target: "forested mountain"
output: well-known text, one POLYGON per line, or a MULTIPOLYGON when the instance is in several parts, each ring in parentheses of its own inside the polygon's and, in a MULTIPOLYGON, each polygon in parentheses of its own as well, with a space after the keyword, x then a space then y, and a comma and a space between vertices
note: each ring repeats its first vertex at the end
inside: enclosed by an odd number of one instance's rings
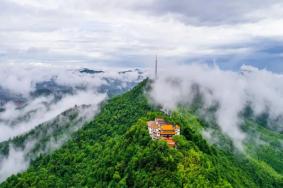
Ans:
MULTIPOLYGON (((283 187, 283 177, 281 168, 276 168, 283 164, 280 158, 280 153, 265 152, 265 150, 249 149, 253 141, 249 139, 247 146, 247 152, 237 152, 228 138, 223 137, 219 134, 222 144, 210 144, 203 138, 202 133, 203 128, 209 125, 190 110, 182 109, 167 116, 157 108, 149 104, 145 93, 149 88, 149 81, 145 80, 129 92, 111 99, 103 105, 101 112, 81 129, 72 135, 71 139, 56 151, 47 155, 42 155, 33 161, 28 171, 9 177, 0 187, 265 187, 283 187), (165 142, 152 140, 148 133, 146 122, 157 116, 162 116, 169 122, 176 123, 181 126, 181 135, 174 137, 178 148, 169 148, 165 142)), ((252 128, 248 128, 246 132, 260 132, 271 145, 277 143, 276 138, 283 135, 272 136, 276 134, 251 120, 246 121, 257 125, 252 128)))

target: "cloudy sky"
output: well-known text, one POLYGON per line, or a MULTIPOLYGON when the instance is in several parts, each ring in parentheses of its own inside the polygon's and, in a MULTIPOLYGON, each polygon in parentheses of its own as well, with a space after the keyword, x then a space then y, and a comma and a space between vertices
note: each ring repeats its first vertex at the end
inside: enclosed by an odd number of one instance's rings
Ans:
POLYGON ((278 72, 283 72, 283 10, 283 2, 276 0, 239 0, 235 1, 227 0, 181 0, 175 1, 167 0, 47 0, 0 0, 0 63, 15 62, 23 63, 27 62, 54 63, 91 63, 99 65, 132 66, 152 66, 155 54, 159 56, 160 62, 188 63, 195 62, 213 64, 217 64, 226 69, 237 69, 244 63, 278 72))

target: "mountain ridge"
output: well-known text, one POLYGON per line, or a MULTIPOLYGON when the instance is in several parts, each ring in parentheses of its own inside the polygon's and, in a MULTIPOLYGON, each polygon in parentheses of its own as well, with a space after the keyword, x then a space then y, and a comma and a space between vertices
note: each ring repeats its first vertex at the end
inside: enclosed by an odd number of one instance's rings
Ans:
POLYGON ((200 186, 205 187, 283 187, 283 176, 273 174, 266 168, 241 154, 235 156, 234 154, 209 144, 202 137, 200 130, 202 126, 202 122, 192 114, 185 114, 174 112, 169 116, 149 104, 144 92, 149 89, 149 80, 145 80, 130 91, 126 93, 111 99, 103 105, 100 114, 76 133, 62 148, 49 155, 41 156, 33 162, 27 171, 9 178, 0 187, 28 187, 32 186, 43 187, 68 187, 72 186, 99 187, 192 187, 200 186), (152 119, 157 116, 163 116, 168 122, 177 123, 181 126, 181 136, 174 136, 178 149, 170 149, 164 141, 152 141, 148 134, 146 121, 152 119))

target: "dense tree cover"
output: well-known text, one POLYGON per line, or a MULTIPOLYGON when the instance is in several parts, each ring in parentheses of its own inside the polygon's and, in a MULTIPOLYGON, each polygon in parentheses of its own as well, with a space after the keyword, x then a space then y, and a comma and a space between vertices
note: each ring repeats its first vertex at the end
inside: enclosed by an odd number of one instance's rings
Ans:
POLYGON ((283 187, 283 181, 282 176, 274 172, 267 166, 258 161, 240 154, 236 158, 233 153, 225 151, 207 143, 202 137, 200 131, 203 126, 201 121, 192 114, 173 113, 170 117, 148 105, 144 92, 148 81, 144 81, 129 92, 108 101, 103 107, 99 115, 75 134, 72 139, 60 149, 49 155, 40 157, 32 163, 27 171, 9 178, 1 187, 116 187, 283 187), (181 135, 174 137, 178 148, 169 148, 165 142, 151 140, 147 130, 146 121, 151 120, 157 116, 164 116, 168 121, 178 123, 181 127, 181 135))
POLYGON ((245 129, 249 136, 246 140, 246 149, 249 155, 256 160, 261 161, 261 163, 265 165, 265 166, 268 165, 278 173, 282 175, 283 175, 283 146, 282 142, 283 138, 283 134, 273 131, 250 120, 247 120, 246 123, 245 129))

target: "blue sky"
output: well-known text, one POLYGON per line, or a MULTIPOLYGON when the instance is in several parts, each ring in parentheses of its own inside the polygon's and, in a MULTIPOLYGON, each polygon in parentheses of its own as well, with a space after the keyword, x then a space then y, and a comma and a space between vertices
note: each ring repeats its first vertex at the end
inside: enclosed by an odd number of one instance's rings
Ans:
POLYGON ((134 0, 84 0, 80 1, 74 0, 0 0, 0 63, 15 62, 23 63, 28 62, 53 63, 90 63, 99 65, 120 66, 152 66, 156 53, 160 58, 160 62, 169 63, 201 63, 216 64, 225 69, 238 69, 243 63, 278 72, 283 72, 283 2, 275 0, 239 0, 235 1, 227 0, 181 0, 177 1, 167 0, 146 0, 142 1, 134 0))

